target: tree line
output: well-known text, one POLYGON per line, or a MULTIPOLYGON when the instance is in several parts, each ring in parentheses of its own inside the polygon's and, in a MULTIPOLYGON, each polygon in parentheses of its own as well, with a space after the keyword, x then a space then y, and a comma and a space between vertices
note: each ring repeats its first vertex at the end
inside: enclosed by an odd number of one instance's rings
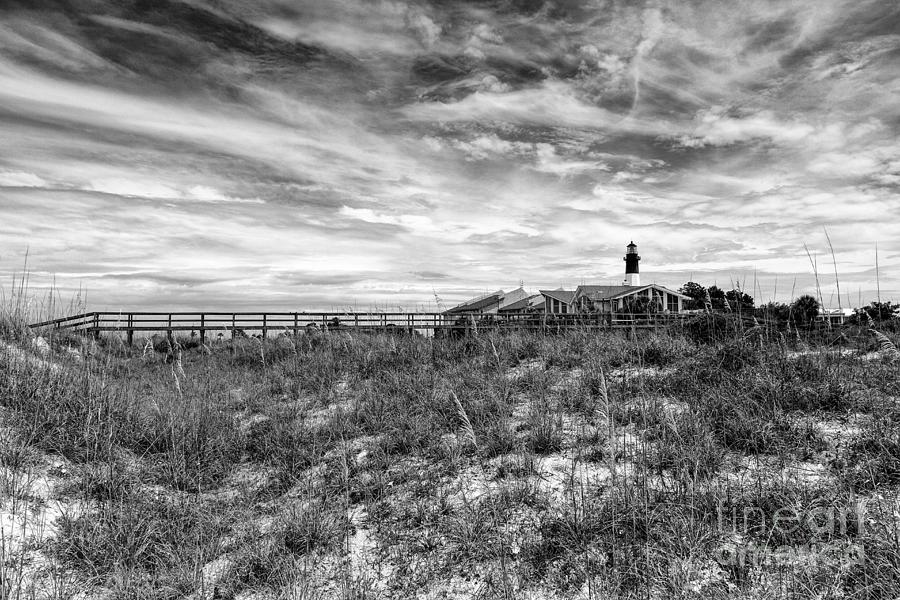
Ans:
MULTIPOLYGON (((753 297, 742 290, 737 288, 726 291, 714 285, 706 287, 697 282, 689 281, 680 288, 679 292, 689 297, 684 307, 689 310, 704 310, 728 312, 753 316, 770 321, 789 322, 799 325, 808 325, 814 322, 822 307, 818 299, 811 295, 805 294, 798 297, 789 303, 779 302, 770 302, 757 306, 753 297)), ((851 324, 865 325, 898 320, 899 304, 888 301, 874 301, 865 306, 854 309, 854 314, 847 320, 851 324)))

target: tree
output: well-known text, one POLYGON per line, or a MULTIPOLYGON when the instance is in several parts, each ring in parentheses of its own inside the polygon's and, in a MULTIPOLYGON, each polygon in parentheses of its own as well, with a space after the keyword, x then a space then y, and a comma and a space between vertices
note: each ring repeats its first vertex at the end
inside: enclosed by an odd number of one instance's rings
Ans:
POLYGON ((623 308, 621 312, 628 314, 639 314, 656 313, 661 312, 662 308, 659 302, 648 297, 648 296, 634 295, 626 298, 623 302, 623 308))
POLYGON ((726 296, 724 291, 715 285, 708 287, 708 292, 712 307, 713 310, 725 310, 725 304, 726 296))
POLYGON ((738 289, 734 289, 725 293, 725 297, 734 312, 750 314, 754 307, 754 298, 738 289))
POLYGON ((680 288, 679 292, 690 297, 690 299, 684 303, 684 308, 688 310, 704 309, 707 289, 700 284, 692 281, 689 281, 680 288))
POLYGON ((755 309, 754 313, 757 318, 769 321, 777 321, 783 323, 787 322, 790 318, 791 308, 788 304, 779 302, 769 302, 755 309))
POLYGON ((890 320, 897 317, 897 311, 900 310, 900 304, 895 304, 889 301, 882 302, 874 301, 868 305, 854 310, 854 321, 866 324, 866 321, 873 322, 881 322, 890 320))
POLYGON ((814 322, 819 313, 820 307, 819 301, 814 297, 810 295, 802 295, 793 301, 791 305, 791 312, 793 321, 798 324, 807 325, 814 322))

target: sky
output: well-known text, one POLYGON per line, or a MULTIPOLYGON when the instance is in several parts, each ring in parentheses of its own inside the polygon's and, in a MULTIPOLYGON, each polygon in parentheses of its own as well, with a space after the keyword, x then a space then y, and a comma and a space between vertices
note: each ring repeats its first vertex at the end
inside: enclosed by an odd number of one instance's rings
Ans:
POLYGON ((588 283, 621 283, 625 244, 638 243, 643 281, 678 287, 688 279, 729 289, 739 284, 760 302, 815 292, 814 266, 825 304, 849 306, 885 297, 900 300, 900 6, 883 0, 546 0, 252 0, 3 0, 0 4, 0 282, 27 268, 32 290, 54 289, 61 300, 86 297, 90 310, 233 308, 433 310, 497 288, 550 289, 588 283))

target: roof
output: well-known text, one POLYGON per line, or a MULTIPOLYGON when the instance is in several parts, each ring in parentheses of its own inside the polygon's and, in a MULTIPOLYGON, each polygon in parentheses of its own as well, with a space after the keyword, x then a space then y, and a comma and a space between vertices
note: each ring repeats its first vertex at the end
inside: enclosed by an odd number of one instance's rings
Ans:
POLYGON ((534 307, 543 303, 543 296, 540 294, 536 294, 513 302, 500 308, 500 312, 509 311, 523 311, 534 307), (535 300, 540 299, 539 302, 535 300))
POLYGON ((479 296, 460 304, 445 311, 444 314, 452 314, 462 312, 471 312, 480 311, 495 304, 500 303, 505 294, 501 289, 495 292, 479 296))
POLYGON ((838 316, 836 315, 852 316, 854 313, 854 309, 850 308, 819 308, 819 315, 826 315, 838 316))
POLYGON ((610 299, 626 293, 638 290, 649 286, 644 286, 606 285, 581 285, 576 289, 575 296, 589 296, 592 300, 605 299, 610 299))
POLYGON ((555 290, 539 290, 541 295, 558 300, 566 304, 570 304, 573 302, 575 295, 575 291, 559 289, 555 290))
POLYGON ((516 303, 529 297, 530 295, 521 287, 518 288, 502 295, 499 309, 506 309, 507 306, 516 303))
POLYGON ((655 288, 664 290, 668 293, 679 297, 685 300, 691 300, 692 298, 687 295, 674 290, 672 290, 663 286, 654 285, 655 288))
POLYGON ((623 297, 648 289, 656 289, 686 299, 691 299, 688 296, 656 284, 650 284, 641 286, 613 285, 583 285, 578 287, 576 291, 576 296, 587 296, 594 300, 609 300, 623 297))
POLYGON ((529 294, 521 287, 506 293, 502 290, 478 296, 445 311, 444 314, 452 314, 464 312, 478 312, 498 304, 498 309, 505 309, 509 305, 520 301, 529 297, 529 294))

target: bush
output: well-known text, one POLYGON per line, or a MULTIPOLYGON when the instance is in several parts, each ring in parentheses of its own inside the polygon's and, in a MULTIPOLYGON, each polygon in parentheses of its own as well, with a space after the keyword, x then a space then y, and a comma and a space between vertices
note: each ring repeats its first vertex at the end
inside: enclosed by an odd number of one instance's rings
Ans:
POLYGON ((722 369, 734 372, 759 364, 760 360, 760 355, 758 349, 743 342, 743 340, 736 340, 727 342, 717 348, 717 358, 722 369))
POLYGON ((57 538, 52 546, 52 553, 66 565, 94 574, 104 575, 107 580, 120 586, 116 594, 128 593, 130 597, 155 596, 154 590, 168 589, 179 595, 186 595, 194 590, 194 567, 198 557, 215 558, 220 538, 224 534, 225 524, 214 507, 195 499, 186 501, 134 492, 128 494, 113 502, 103 503, 96 509, 75 518, 62 516, 57 538))
POLYGON ((547 401, 538 400, 532 404, 527 423, 528 428, 527 443, 530 450, 537 454, 548 454, 559 451, 562 447, 562 415, 547 401))
POLYGON ((732 340, 738 337, 743 332, 743 321, 735 315, 715 312, 714 313, 702 314, 686 319, 681 327, 685 335, 696 343, 708 344, 724 340, 732 340))
POLYGON ((654 335, 638 343, 637 353, 641 364, 656 366, 665 366, 673 363, 689 355, 696 348, 683 337, 676 335, 654 335))
POLYGON ((302 507, 293 506, 280 517, 277 528, 280 541, 288 551, 295 554, 310 554, 314 552, 324 552, 340 547, 348 533, 352 533, 352 526, 347 519, 346 512, 331 504, 326 504, 327 499, 309 501, 302 507))
POLYGON ((853 440, 848 449, 846 458, 841 466, 841 475, 854 489, 869 490, 884 486, 893 486, 900 483, 900 427, 889 415, 876 418, 853 440))
POLYGON ((717 474, 724 461, 724 450, 717 442, 714 435, 697 415, 689 412, 682 412, 660 419, 648 429, 648 439, 654 442, 649 453, 643 460, 645 466, 660 475, 665 471, 672 471, 679 481, 686 482, 712 478, 717 474))

